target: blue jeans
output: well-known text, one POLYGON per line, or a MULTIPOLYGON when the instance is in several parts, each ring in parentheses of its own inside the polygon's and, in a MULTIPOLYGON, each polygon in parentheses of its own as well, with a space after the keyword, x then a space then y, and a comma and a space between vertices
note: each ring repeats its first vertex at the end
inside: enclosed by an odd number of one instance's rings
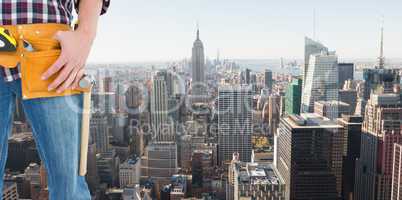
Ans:
MULTIPOLYGON (((75 95, 73 96, 35 99, 31 100, 23 100, 22 105, 28 120, 31 124, 39 155, 45 165, 48 176, 48 184, 50 200, 89 200, 91 199, 87 184, 84 177, 78 175, 80 146, 81 115, 82 105, 82 95, 75 95)), ((4 170, 7 158, 8 138, 11 131, 12 119, 14 112, 16 98, 21 98, 21 84, 20 80, 8 83, 0 76, 0 198, 3 185, 4 170)))

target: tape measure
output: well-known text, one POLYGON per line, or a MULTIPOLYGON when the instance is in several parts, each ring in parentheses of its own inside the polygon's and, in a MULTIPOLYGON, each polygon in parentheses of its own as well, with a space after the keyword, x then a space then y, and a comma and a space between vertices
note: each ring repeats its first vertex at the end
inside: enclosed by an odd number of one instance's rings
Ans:
POLYGON ((5 29, 2 27, 0 27, 0 53, 1 51, 6 52, 13 52, 17 50, 17 42, 16 40, 7 29, 5 29))

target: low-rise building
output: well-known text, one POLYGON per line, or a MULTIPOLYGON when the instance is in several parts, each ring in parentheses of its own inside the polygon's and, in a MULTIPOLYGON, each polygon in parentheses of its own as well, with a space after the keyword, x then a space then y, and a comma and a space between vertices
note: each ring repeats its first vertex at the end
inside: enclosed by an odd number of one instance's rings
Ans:
POLYGON ((140 159, 137 157, 133 158, 131 158, 127 159, 124 163, 120 164, 119 169, 119 174, 120 188, 124 188, 124 187, 132 185, 139 184, 140 180, 140 172, 141 168, 140 159))
POLYGON ((239 157, 237 153, 234 153, 232 162, 229 168, 228 179, 226 190, 226 200, 239 200, 246 199, 261 200, 270 199, 281 200, 285 200, 285 184, 274 166, 270 164, 264 164, 252 162, 243 162, 239 161, 239 157))

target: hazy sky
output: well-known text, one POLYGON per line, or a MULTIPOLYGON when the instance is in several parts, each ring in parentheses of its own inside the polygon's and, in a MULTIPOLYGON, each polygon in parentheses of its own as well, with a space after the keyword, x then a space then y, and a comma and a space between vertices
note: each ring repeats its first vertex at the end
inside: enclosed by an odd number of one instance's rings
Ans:
POLYGON ((222 57, 231 58, 269 59, 282 57, 289 58, 303 58, 303 36, 313 36, 313 10, 316 10, 317 31, 318 39, 331 49, 337 51, 339 56, 343 58, 376 58, 378 55, 381 15, 385 15, 385 55, 389 58, 402 58, 402 0, 396 0, 258 0, 112 0, 109 12, 101 18, 98 36, 89 62, 113 62, 164 61, 175 60, 191 56, 192 44, 195 38, 196 20, 200 23, 201 38, 204 43, 207 56, 214 58, 220 48, 222 57))

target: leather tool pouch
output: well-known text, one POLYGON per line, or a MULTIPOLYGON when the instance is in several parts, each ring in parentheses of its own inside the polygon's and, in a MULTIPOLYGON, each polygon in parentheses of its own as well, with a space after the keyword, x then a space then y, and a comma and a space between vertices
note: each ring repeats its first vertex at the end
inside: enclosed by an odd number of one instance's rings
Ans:
POLYGON ((22 91, 23 97, 25 99, 29 99, 51 97, 72 95, 82 93, 77 90, 67 90, 60 94, 55 91, 48 91, 48 87, 55 79, 59 75, 57 73, 47 80, 41 80, 42 74, 47 71, 48 68, 53 65, 60 55, 61 49, 59 42, 52 38, 57 31, 64 31, 69 30, 69 26, 56 24, 36 24, 34 25, 28 25, 5 27, 10 29, 17 38, 18 44, 17 52, 13 53, 4 53, 0 52, 0 65, 7 67, 17 66, 16 63, 20 63, 22 91), (23 48, 23 41, 29 42, 35 50, 31 52, 23 48))

